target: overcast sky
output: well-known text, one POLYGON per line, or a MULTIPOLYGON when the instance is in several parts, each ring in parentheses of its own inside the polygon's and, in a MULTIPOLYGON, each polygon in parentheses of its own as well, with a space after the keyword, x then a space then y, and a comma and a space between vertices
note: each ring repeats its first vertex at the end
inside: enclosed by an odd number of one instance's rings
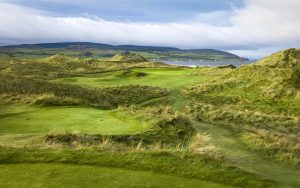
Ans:
POLYGON ((300 0, 178 0, 79 0, 0 0, 0 45, 30 43, 77 41, 97 42, 101 43, 169 46, 183 48, 210 48, 224 50, 235 53, 241 56, 252 58, 258 58, 281 49, 293 47, 300 47, 300 0))

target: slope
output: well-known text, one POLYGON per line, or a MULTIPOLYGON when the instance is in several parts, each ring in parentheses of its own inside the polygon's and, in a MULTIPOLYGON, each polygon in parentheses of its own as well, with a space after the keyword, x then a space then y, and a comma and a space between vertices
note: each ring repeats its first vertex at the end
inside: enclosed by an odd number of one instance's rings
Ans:
POLYGON ((299 148, 300 120, 300 91, 299 87, 300 53, 300 49, 288 49, 272 55, 256 63, 244 66, 208 83, 186 88, 183 92, 194 99, 190 104, 188 111, 199 119, 205 121, 219 123, 226 125, 230 125, 236 130, 241 130, 246 132, 244 136, 251 143, 250 145, 259 149, 263 149, 272 156, 280 160, 284 159, 293 161, 293 163, 299 165, 300 147, 299 148))

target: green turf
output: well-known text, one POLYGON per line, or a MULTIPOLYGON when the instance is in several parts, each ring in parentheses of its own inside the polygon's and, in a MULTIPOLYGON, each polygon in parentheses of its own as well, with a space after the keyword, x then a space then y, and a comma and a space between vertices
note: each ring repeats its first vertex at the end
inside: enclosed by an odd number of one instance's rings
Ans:
POLYGON ((197 76, 193 75, 194 69, 190 69, 184 68, 180 69, 176 68, 158 68, 154 69, 148 68, 143 69, 136 69, 132 70, 133 73, 129 75, 123 75, 123 71, 118 71, 101 74, 88 74, 77 77, 67 78, 63 78, 55 80, 55 82, 58 82, 70 84, 75 84, 83 86, 96 87, 106 87, 135 84, 155 86, 166 88, 170 91, 170 97, 174 102, 173 107, 178 110, 182 109, 184 105, 184 98, 181 94, 181 90, 183 87, 190 86, 201 83, 203 83, 216 77, 210 75, 204 76, 197 76), (143 73, 146 75, 142 77, 136 77, 134 73, 143 73))
POLYGON ((193 69, 183 69, 161 68, 152 69, 150 68, 143 69, 135 69, 131 71, 136 72, 145 73, 146 75, 141 77, 131 76, 134 74, 126 75, 122 75, 122 71, 118 71, 102 74, 87 74, 80 77, 64 78, 55 81, 73 84, 83 85, 95 87, 108 86, 116 86, 123 85, 136 84, 156 86, 165 87, 169 89, 178 89, 188 85, 192 85, 207 80, 206 78, 192 75, 193 69))
POLYGON ((192 179, 166 175, 157 174, 148 172, 111 168, 105 168, 94 166, 81 165, 63 164, 9 164, 5 165, 0 165, 0 186, 3 187, 19 188, 32 187, 44 187, 42 188, 51 187, 111 187, 115 188, 120 187, 198 187, 231 187, 228 186, 192 179))
POLYGON ((95 108, 81 107, 49 107, 27 106, 14 106, 0 105, 0 119, 1 123, 0 128, 0 134, 12 134, 45 133, 52 131, 67 132, 65 131, 95 134, 111 135, 134 134, 140 133, 151 128, 151 125, 128 117, 118 116, 118 114, 113 111, 101 110, 95 108))
POLYGON ((147 171, 155 173, 190 178, 194 178, 211 182, 216 182, 227 185, 232 185, 242 187, 271 187, 275 182, 260 178, 256 174, 250 173, 238 168, 224 164, 220 161, 187 154, 188 155, 182 155, 174 153, 170 153, 161 151, 147 151, 143 152, 139 151, 126 152, 122 151, 116 152, 103 151, 99 150, 73 149, 26 149, 3 148, 0 151, 0 164, 27 163, 46 163, 51 165, 53 163, 61 163, 90 165, 113 168, 120 168, 130 170, 143 171, 147 171))

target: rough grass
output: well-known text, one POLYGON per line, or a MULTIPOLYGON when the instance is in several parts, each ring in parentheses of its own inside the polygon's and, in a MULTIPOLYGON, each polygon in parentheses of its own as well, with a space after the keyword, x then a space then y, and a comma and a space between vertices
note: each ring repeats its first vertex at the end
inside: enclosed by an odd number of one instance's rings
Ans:
POLYGON ((249 148, 248 139, 242 134, 237 132, 233 129, 229 129, 225 126, 205 123, 194 122, 195 129, 201 133, 205 135, 210 135, 211 140, 208 142, 211 144, 216 147, 217 147, 217 151, 223 155, 225 161, 226 161, 240 167, 241 168, 255 173, 264 178, 271 179, 278 182, 278 187, 295 187, 295 188, 300 186, 300 180, 298 177, 300 176, 300 172, 299 168, 295 168, 288 164, 284 163, 281 161, 276 161, 272 160, 272 157, 266 157, 266 152, 259 150, 253 150, 249 148))
POLYGON ((276 158, 290 161, 298 166, 300 154, 298 143, 299 143, 300 123, 300 100, 299 95, 300 91, 298 85, 300 65, 299 49, 290 49, 276 53, 258 62, 250 65, 245 65, 238 69, 229 71, 224 75, 219 78, 206 83, 190 87, 186 87, 182 92, 193 99, 186 108, 187 112, 194 115, 198 120, 217 123, 229 126, 240 131, 245 131, 249 133, 248 139, 253 139, 252 144, 257 148, 263 149, 276 158), (261 132, 269 132, 266 134, 261 134, 261 132))
POLYGON ((66 55, 62 54, 58 54, 48 57, 37 59, 28 58, 24 57, 20 58, 16 58, 8 57, 2 58, 0 53, 0 73, 4 75, 13 75, 23 77, 46 80, 56 79, 59 78, 77 76, 86 73, 100 73, 112 71, 122 70, 126 70, 132 68, 147 68, 170 67, 172 66, 162 63, 156 62, 152 62, 144 61, 140 62, 118 61, 118 62, 105 59, 84 58, 80 58, 66 55))
POLYGON ((159 140, 167 142, 172 142, 176 143, 176 140, 183 140, 187 139, 192 135, 193 135, 195 131, 189 118, 189 117, 182 115, 184 114, 175 113, 170 106, 160 105, 154 106, 149 106, 140 108, 136 106, 132 106, 128 108, 119 108, 118 111, 124 117, 133 117, 142 121, 142 122, 146 122, 153 125, 153 132, 148 133, 152 135, 153 139, 159 140))
POLYGON ((87 105, 105 109, 114 108, 121 104, 128 104, 139 103, 150 99, 167 95, 167 90, 157 87, 134 85, 104 88, 100 88, 96 89, 69 85, 56 83, 51 83, 44 81, 8 76, 1 76, 0 79, 1 84, 0 89, 0 95, 3 100, 2 103, 9 103, 10 101, 13 103, 22 102, 23 97, 30 101, 24 101, 26 102, 36 104, 61 105, 87 105))
POLYGON ((191 138, 188 145, 188 149, 192 151, 201 155, 212 157, 216 157, 216 146, 212 145, 210 141, 211 141, 211 137, 209 134, 205 133, 197 133, 196 135, 191 138))
POLYGON ((138 62, 148 62, 148 60, 141 56, 137 54, 133 53, 125 53, 121 54, 117 54, 112 57, 113 58, 108 59, 108 61, 123 62, 137 63, 138 62))

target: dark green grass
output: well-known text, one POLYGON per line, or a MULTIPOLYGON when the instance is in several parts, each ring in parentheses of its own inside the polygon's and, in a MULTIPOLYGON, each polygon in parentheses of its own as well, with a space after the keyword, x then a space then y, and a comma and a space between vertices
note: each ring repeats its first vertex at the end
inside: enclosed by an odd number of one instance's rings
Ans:
POLYGON ((30 187, 44 187, 42 188, 51 187, 111 187, 115 188, 128 187, 184 187, 188 188, 191 187, 210 187, 214 188, 223 187, 231 187, 225 185, 203 181, 195 179, 185 178, 176 176, 164 175, 141 171, 136 171, 113 168, 106 168, 88 165, 58 164, 44 164, 40 163, 34 164, 28 164, 12 164, 0 165, 0 183, 1 187, 21 188, 30 187))
POLYGON ((111 152, 91 151, 87 150, 83 151, 61 150, 30 150, 25 149, 21 150, 9 149, 2 148, 0 151, 0 161, 2 164, 15 163, 27 163, 54 162, 65 163, 88 164, 96 166, 122 168, 126 169, 147 171, 155 173, 200 179, 201 180, 216 182, 227 185, 234 185, 240 187, 269 187, 274 184, 269 181, 261 179, 256 176, 241 169, 225 165, 217 161, 210 159, 202 158, 198 156, 161 152, 160 151, 154 152, 111 152))

